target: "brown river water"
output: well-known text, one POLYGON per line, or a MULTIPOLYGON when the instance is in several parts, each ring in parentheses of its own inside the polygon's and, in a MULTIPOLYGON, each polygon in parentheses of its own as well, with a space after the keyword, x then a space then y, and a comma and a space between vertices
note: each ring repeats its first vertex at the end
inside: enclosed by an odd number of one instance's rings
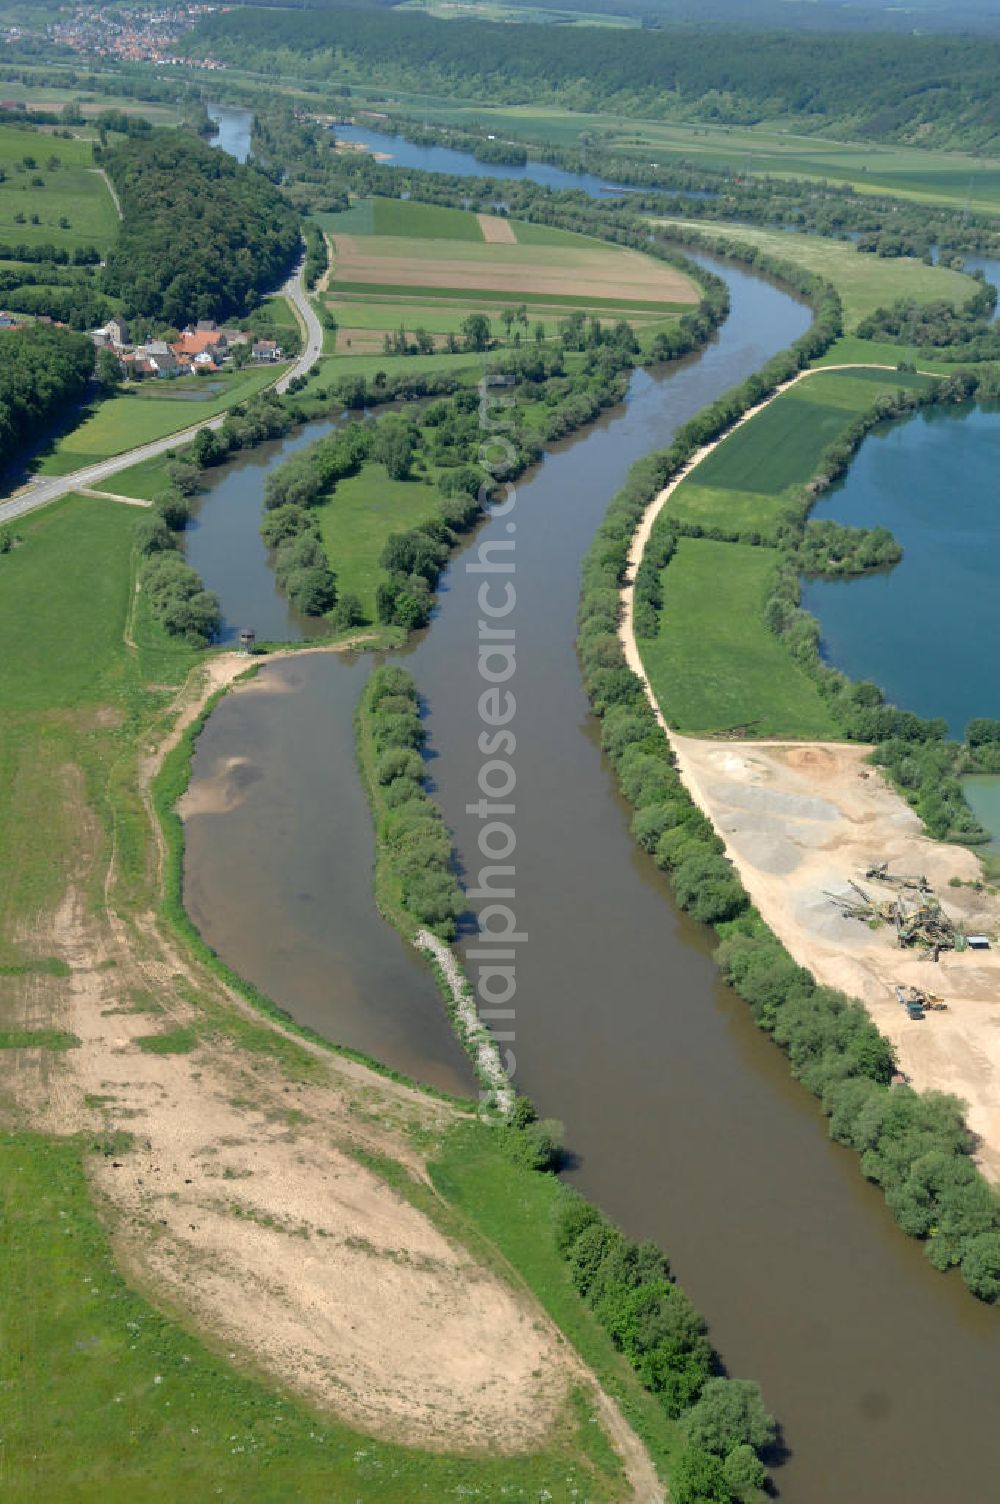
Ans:
MULTIPOLYGON (((581 556, 632 459, 668 442, 673 429, 804 329, 807 311, 757 275, 726 267, 733 308, 719 338, 704 352, 655 377, 637 372, 627 404, 557 449, 519 486, 515 508, 489 521, 444 577, 436 619, 405 658, 427 703, 432 776, 466 876, 474 885, 480 820, 466 811, 479 797, 478 577, 465 569, 484 540, 516 541, 516 630, 515 802, 514 911, 527 940, 518 947, 511 1031, 517 1086, 566 1126, 574 1182, 635 1236, 655 1238, 669 1253, 676 1273, 710 1322, 712 1337, 730 1373, 757 1377, 783 1428, 786 1456, 773 1475, 781 1498, 796 1504, 978 1504, 1000 1498, 1000 1315, 975 1303, 957 1280, 938 1275, 897 1228, 850 1153, 831 1144, 815 1101, 791 1080, 785 1060, 714 971, 708 933, 676 911, 663 877, 634 843, 583 692, 573 647, 581 556)), ((305 1023, 437 1086, 466 1090, 470 1080, 430 977, 373 909, 371 823, 353 763, 353 710, 371 660, 312 655, 264 667, 253 688, 228 696, 213 714, 196 750, 193 795, 214 809, 189 818, 185 892, 194 919, 223 958, 305 1023)), ((206 582, 223 596, 246 587, 240 550, 256 528, 261 476, 285 446, 277 445, 242 474, 241 506, 229 505, 234 549, 216 548, 206 582)), ((214 493, 201 511, 210 533, 214 493)))

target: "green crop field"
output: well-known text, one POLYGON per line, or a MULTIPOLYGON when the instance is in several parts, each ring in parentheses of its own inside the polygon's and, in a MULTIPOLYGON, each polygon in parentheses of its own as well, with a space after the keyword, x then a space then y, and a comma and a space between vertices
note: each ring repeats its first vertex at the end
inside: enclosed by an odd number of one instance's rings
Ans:
MULTIPOLYGON (((806 377, 780 396, 752 421, 738 427, 695 470, 698 486, 722 490, 755 492, 774 497, 793 484, 803 484, 814 474, 823 450, 841 434, 853 418, 870 406, 879 391, 927 385, 923 377, 901 373, 873 371, 827 372, 806 377)), ((679 498, 686 482, 675 493, 679 498)))
MULTIPOLYGON (((664 604, 657 638, 641 643, 643 662, 669 724, 684 732, 710 734, 746 724, 750 734, 812 737, 837 736, 837 727, 817 686, 765 624, 763 612, 778 566, 778 555, 772 548, 682 535, 677 552, 662 574, 664 604)), ((666 503, 665 515, 685 527, 774 542, 779 523, 802 487, 818 472, 823 452, 884 392, 927 387, 928 377, 869 369, 853 371, 820 371, 799 381, 733 432, 681 481, 666 503)))
MULTIPOLYGON (((557 321, 578 310, 610 320, 626 316, 640 333, 651 336, 692 305, 683 298, 695 295, 688 281, 654 260, 572 232, 508 221, 516 241, 486 241, 475 213, 405 201, 375 198, 357 202, 345 213, 316 216, 336 247, 333 274, 322 301, 336 318, 338 329, 324 332, 324 352, 349 360, 383 360, 384 337, 402 328, 411 339, 418 328, 434 336, 440 354, 448 335, 461 336, 464 320, 474 311, 490 318, 494 344, 505 343, 504 310, 525 307, 532 329, 517 329, 518 341, 534 336, 534 324, 543 323, 543 340, 555 337, 557 321)), ((421 367, 436 356, 418 357, 421 367)))
MULTIPOLYGON (((42 474, 59 475, 68 474, 79 468, 186 429, 219 414, 235 403, 245 400, 275 380, 281 370, 266 366, 221 375, 210 382, 217 390, 208 392, 204 400, 186 400, 160 393, 156 382, 122 390, 95 405, 82 423, 58 440, 40 460, 36 469, 42 474)), ((201 396, 196 386, 191 393, 191 399, 201 396)), ((107 484, 110 490, 115 488, 113 477, 107 484)))
POLYGON ((779 566, 775 551, 743 544, 681 537, 674 557, 662 574, 664 602, 658 637, 642 644, 643 661, 656 697, 670 726, 686 734, 711 735, 742 726, 755 736, 834 738, 840 733, 818 688, 764 623, 763 610, 779 566))
POLYGON ((71 251, 84 243, 106 251, 117 231, 118 217, 105 178, 93 167, 93 150, 90 141, 66 140, 35 128, 0 125, 0 167, 4 175, 0 183, 0 242, 51 245, 71 251))
POLYGON ((482 242, 484 237, 476 216, 460 209, 397 199, 375 198, 373 202, 373 227, 371 233, 377 236, 402 237, 417 239, 482 242))
POLYGON ((755 227, 727 223, 671 221, 659 221, 655 223, 694 228, 702 233, 717 233, 758 246, 775 257, 795 264, 828 280, 836 287, 843 301, 845 330, 850 331, 873 310, 905 297, 919 303, 944 300, 961 306, 980 288, 973 278, 908 257, 884 258, 857 251, 852 243, 792 232, 762 230, 755 227))

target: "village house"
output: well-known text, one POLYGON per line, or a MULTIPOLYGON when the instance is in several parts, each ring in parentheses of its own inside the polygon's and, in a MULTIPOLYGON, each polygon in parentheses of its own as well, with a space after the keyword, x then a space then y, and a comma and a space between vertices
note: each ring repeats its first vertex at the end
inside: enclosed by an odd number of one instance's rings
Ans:
POLYGON ((272 362, 282 359, 282 350, 274 340, 263 339, 254 341, 251 348, 252 360, 260 362, 272 362))
POLYGON ((213 325, 212 329, 185 330, 177 341, 172 344, 171 349, 181 363, 194 364, 199 357, 203 357, 200 363, 205 364, 205 358, 214 364, 222 363, 228 353, 228 339, 224 332, 217 329, 213 325))

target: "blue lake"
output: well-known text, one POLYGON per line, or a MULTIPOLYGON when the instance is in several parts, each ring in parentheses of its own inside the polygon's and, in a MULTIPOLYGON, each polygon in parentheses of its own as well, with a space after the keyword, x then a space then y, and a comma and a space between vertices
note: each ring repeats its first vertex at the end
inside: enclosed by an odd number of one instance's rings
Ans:
POLYGON ((960 737, 973 716, 1000 716, 1000 596, 996 585, 1000 562, 1000 410, 975 407, 928 410, 874 431, 864 442, 845 480, 820 500, 812 515, 856 526, 886 526, 905 549, 903 560, 893 571, 850 581, 811 581, 803 585, 803 604, 820 619, 824 659, 856 679, 874 679, 892 702, 927 717, 944 716, 953 734, 960 737))

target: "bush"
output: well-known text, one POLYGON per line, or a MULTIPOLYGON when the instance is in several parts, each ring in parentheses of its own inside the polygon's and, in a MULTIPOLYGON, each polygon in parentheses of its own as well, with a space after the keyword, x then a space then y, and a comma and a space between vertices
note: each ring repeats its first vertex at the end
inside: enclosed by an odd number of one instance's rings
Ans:
POLYGON ((775 1419, 765 1410, 758 1383, 747 1380, 734 1380, 720 1377, 708 1379, 697 1402, 686 1415, 684 1424, 689 1443, 705 1452, 725 1457, 741 1444, 748 1444, 757 1451, 772 1445, 776 1435, 775 1419))

